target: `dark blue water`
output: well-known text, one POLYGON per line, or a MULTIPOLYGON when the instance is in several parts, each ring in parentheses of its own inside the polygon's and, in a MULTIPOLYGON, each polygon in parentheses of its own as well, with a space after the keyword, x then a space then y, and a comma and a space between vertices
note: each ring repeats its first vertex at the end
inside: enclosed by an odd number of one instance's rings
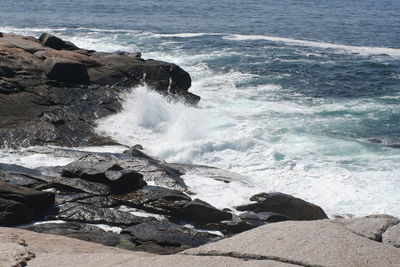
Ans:
POLYGON ((68 1, 50 0, 35 1, 31 0, 2 0, 1 20, 0 25, 10 25, 18 27, 82 27, 116 29, 130 29, 164 33, 191 32, 209 32, 272 35, 274 36, 357 45, 370 46, 400 47, 400 3, 396 0, 385 0, 381 1, 367 0, 350 1, 344 0, 320 0, 316 1, 276 0, 244 0, 232 1, 226 0, 208 1, 194 0, 154 1, 144 0, 140 1, 118 0, 72 0, 68 1))
MULTIPOLYGON (((277 190, 291 193, 318 203, 330 212, 346 212, 362 214, 384 212, 400 215, 400 201, 397 189, 400 185, 400 18, 400 0, 379 1, 363 0, 357 1, 335 0, 296 1, 292 0, 184 1, 139 1, 117 0, 110 1, 2 0, 0 14, 0 30, 38 36, 45 30, 72 41, 81 47, 109 51, 120 50, 141 51, 144 58, 155 58, 175 62, 190 72, 193 78, 192 91, 202 96, 200 109, 171 105, 142 88, 137 95, 128 97, 126 111, 109 121, 100 123, 100 130, 126 144, 142 143, 152 153, 172 161, 188 162, 218 166, 246 175, 258 190, 277 190)), ((235 190, 233 198, 246 191, 235 190)))

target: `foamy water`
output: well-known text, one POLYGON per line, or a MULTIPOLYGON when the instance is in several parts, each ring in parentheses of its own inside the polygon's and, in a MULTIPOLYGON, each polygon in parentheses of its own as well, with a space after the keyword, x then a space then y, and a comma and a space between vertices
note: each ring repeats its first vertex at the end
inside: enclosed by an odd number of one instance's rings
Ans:
MULTIPOLYGON (((204 33, 155 33, 139 31, 119 31, 84 28, 75 29, 73 34, 63 29, 14 29, 9 30, 38 36, 42 30, 50 31, 83 47, 106 51, 125 50, 142 52, 144 58, 153 58, 177 63, 189 72, 194 80, 191 91, 203 97, 197 108, 170 102, 146 86, 130 89, 121 96, 124 100, 123 112, 98 121, 98 132, 112 137, 124 145, 142 144, 146 152, 172 162, 203 164, 218 167, 243 175, 243 179, 234 177, 231 183, 217 181, 201 173, 188 173, 184 177, 191 190, 200 198, 220 208, 231 207, 248 202, 249 195, 260 192, 281 191, 313 202, 323 207, 329 214, 348 213, 359 215, 386 213, 400 216, 400 199, 397 191, 400 185, 400 155, 397 149, 386 146, 398 142, 397 120, 399 112, 397 87, 400 73, 396 69, 400 50, 388 47, 355 46, 260 35, 251 35, 204 33), (381 144, 369 143, 369 138, 380 138, 381 144)), ((3 151, 1 162, 19 164, 30 167, 55 164, 62 165, 69 163, 70 159, 61 158, 53 159, 49 155, 27 154, 21 157, 17 152, 3 151)), ((102 151, 112 151, 107 147, 95 149, 102 151)))

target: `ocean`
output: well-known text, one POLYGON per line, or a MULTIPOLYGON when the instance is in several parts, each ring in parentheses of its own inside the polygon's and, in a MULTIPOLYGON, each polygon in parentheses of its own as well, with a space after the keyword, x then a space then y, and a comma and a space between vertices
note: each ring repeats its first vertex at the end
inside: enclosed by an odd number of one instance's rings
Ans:
MULTIPOLYGON (((98 122, 97 131, 125 145, 141 144, 147 153, 173 162, 209 165, 239 174, 230 184, 214 180, 198 174, 185 174, 185 181, 200 198, 220 208, 230 207, 247 202, 252 193, 280 191, 319 204, 329 215, 350 213, 358 216, 384 212, 400 217, 400 15, 400 0, 373 1, 316 0, 300 1, 288 0, 186 1, 72 0, 68 1, 50 0, 3 0, 0 12, 0 31, 37 36, 44 32, 50 32, 81 47, 101 51, 140 51, 145 59, 152 58, 176 63, 191 74, 193 81, 190 91, 203 97, 197 108, 178 103, 171 103, 145 86, 129 89, 121 96, 124 101, 124 111, 98 122)), ((19 164, 30 167, 70 163, 68 159, 36 154, 27 154, 23 150, 0 150, 0 162, 19 164)), ((86 148, 101 151, 119 151, 122 147, 86 148)))

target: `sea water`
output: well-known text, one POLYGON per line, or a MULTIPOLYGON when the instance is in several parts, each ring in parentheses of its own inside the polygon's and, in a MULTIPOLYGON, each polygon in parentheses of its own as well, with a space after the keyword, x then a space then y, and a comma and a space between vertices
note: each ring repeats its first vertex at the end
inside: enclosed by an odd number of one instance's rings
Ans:
MULTIPOLYGON (((347 213, 362 215, 377 213, 387 213, 400 216, 400 45, 400 1, 354 1, 334 0, 311 1, 273 0, 257 1, 243 0, 233 1, 122 1, 60 1, 56 0, 32 1, 4 0, 2 4, 0 31, 37 36, 46 31, 71 41, 80 47, 102 51, 124 50, 131 52, 141 51, 144 59, 152 58, 176 63, 191 74, 193 81, 190 91, 203 97, 198 106, 192 107, 179 103, 172 103, 146 86, 128 89, 122 94, 124 108, 122 112, 98 121, 97 132, 113 137, 123 145, 141 144, 146 152, 171 162, 210 165, 241 174, 229 183, 214 180, 202 173, 189 173, 184 176, 186 182, 199 197, 220 208, 235 206, 247 202, 250 195, 259 192, 281 191, 318 204, 330 214, 347 213)), ((15 163, 30 167, 55 164, 63 165, 73 160, 65 158, 51 159, 50 155, 30 154, 25 151, 2 151, 1 162, 15 163)), ((116 151, 124 148, 95 148, 102 151, 116 151)))

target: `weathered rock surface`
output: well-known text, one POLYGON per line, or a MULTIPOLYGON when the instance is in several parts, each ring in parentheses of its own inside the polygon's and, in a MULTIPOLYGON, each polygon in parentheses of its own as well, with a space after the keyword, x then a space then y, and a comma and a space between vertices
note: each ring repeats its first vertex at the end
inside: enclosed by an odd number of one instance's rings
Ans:
POLYGON ((187 250, 181 253, 187 255, 210 256, 228 256, 244 260, 271 260, 303 266, 398 266, 400 259, 400 251, 395 247, 377 242, 350 232, 345 227, 327 220, 320 220, 316 221, 292 221, 269 224, 237 235, 232 237, 196 248, 187 250))
POLYGON ((62 267, 71 266, 83 266, 87 267, 110 266, 158 266, 162 267, 167 266, 204 266, 253 266, 276 267, 296 266, 272 260, 266 260, 244 261, 230 257, 204 257, 181 255, 166 255, 162 256, 141 252, 136 252, 104 246, 97 244, 61 236, 36 233, 19 229, 4 228, 0 228, 0 246, 2 246, 2 251, 11 251, 11 254, 0 253, 0 263, 5 263, 1 266, 7 267, 11 266, 20 255, 15 253, 15 244, 21 247, 17 242, 22 241, 28 245, 23 254, 27 251, 31 254, 29 258, 24 259, 21 263, 28 262, 28 266, 37 267, 58 266, 62 267), (2 241, 7 239, 7 243, 2 241))
POLYGON ((398 248, 400 248, 400 224, 396 224, 396 225, 389 227, 382 235, 382 241, 383 243, 392 245, 398 248))
POLYGON ((400 223, 399 219, 389 216, 375 216, 373 217, 366 217, 347 219, 336 219, 332 222, 338 223, 342 225, 352 232, 370 239, 381 242, 382 240, 382 235, 387 229, 396 224, 400 223))
POLYGON ((249 199, 256 202, 246 205, 236 207, 237 210, 242 211, 267 212, 273 212, 282 214, 295 220, 313 220, 326 219, 328 218, 324 211, 318 206, 295 197, 286 194, 280 193, 262 193, 254 195, 249 199))
POLYGON ((194 104, 199 101, 199 97, 188 92, 191 82, 190 75, 178 66, 174 64, 152 60, 145 60, 140 57, 140 53, 133 54, 127 53, 102 53, 78 48, 74 44, 49 34, 43 34, 39 39, 12 34, 3 34, 0 41, 0 147, 13 147, 50 144, 72 146, 109 144, 116 143, 108 138, 99 136, 94 133, 95 119, 115 113, 121 109, 119 94, 133 87, 146 83, 160 93, 176 97, 190 103, 194 104))
POLYGON ((26 266, 27 262, 33 258, 34 254, 32 250, 28 247, 26 242, 18 236, 12 232, 4 233, 4 231, 0 231, 0 266, 5 267, 11 266, 15 267, 19 267, 26 266))

